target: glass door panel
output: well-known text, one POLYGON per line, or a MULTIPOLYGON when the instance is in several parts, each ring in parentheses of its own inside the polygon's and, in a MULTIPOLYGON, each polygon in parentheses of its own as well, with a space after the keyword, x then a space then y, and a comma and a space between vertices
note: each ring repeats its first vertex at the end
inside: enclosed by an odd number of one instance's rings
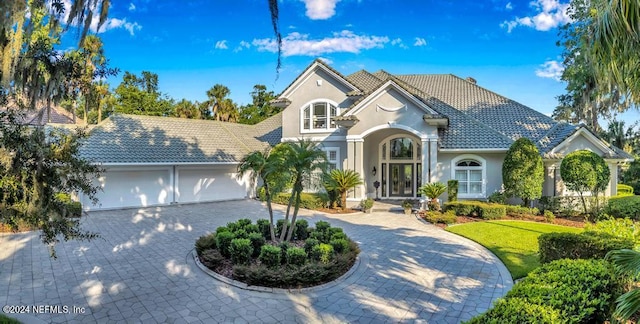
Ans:
POLYGON ((414 179, 413 168, 413 164, 390 164, 390 196, 402 196, 413 197, 413 185, 414 179))

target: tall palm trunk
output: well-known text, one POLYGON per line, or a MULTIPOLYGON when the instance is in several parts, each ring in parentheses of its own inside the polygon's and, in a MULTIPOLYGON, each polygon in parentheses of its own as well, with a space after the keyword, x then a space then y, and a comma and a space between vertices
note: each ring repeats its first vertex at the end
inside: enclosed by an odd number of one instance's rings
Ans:
POLYGON ((302 188, 299 189, 301 190, 296 190, 296 202, 292 218, 291 226, 289 228, 287 236, 286 241, 288 241, 292 240, 293 236, 293 232, 295 227, 295 222, 296 222, 300 204, 301 200, 301 194, 302 188))
POLYGON ((295 190, 294 190, 289 200, 289 202, 286 210, 284 222, 283 226, 282 231, 280 234, 280 241, 281 241, 285 240, 287 231, 288 229, 288 223, 291 207, 293 205, 295 198, 295 190))
POLYGON ((89 104, 89 100, 88 93, 85 98, 84 112, 83 121, 84 119, 84 124, 87 125, 88 123, 88 116, 89 104))
POLYGON ((275 242, 276 238, 275 237, 274 222, 273 211, 271 201, 271 196, 269 188, 267 183, 265 180, 264 184, 266 200, 269 215, 270 219, 270 234, 271 240, 275 242))

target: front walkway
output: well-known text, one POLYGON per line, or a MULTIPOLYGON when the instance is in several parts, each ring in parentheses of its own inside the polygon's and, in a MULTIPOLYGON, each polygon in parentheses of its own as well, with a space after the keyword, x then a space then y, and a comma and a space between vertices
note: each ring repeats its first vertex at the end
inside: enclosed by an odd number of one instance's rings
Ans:
POLYGON ((327 220, 334 226, 342 227, 349 236, 359 243, 362 251, 360 264, 351 276, 336 285, 303 293, 274 294, 244 290, 216 281, 197 268, 190 253, 196 238, 230 221, 242 218, 268 218, 264 207, 254 200, 113 211, 93 212, 84 219, 84 228, 101 233, 102 238, 89 242, 66 242, 57 246, 58 259, 50 259, 47 248, 40 243, 37 233, 0 234, 0 305, 29 306, 31 310, 30 318, 54 323, 129 322, 161 323, 262 322, 276 323, 401 322, 458 323, 486 310, 496 298, 503 296, 512 287, 512 281, 506 269, 495 256, 479 245, 422 222, 411 216, 387 212, 377 212, 372 214, 328 215, 305 211, 302 216, 312 224, 319 220, 327 220), (39 306, 46 313, 34 314, 32 306, 39 306), (64 314, 64 306, 68 307, 68 313, 64 314))

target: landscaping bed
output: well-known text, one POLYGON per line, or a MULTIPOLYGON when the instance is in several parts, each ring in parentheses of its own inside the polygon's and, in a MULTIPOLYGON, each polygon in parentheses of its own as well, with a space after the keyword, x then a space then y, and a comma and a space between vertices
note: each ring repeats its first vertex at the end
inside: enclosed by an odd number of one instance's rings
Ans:
MULTIPOLYGON (((313 228, 304 219, 295 222, 293 239, 289 242, 276 242, 270 240, 270 223, 266 220, 258 220, 255 225, 249 219, 243 219, 218 228, 215 233, 200 237, 195 244, 198 257, 203 265, 221 275, 254 286, 294 289, 315 286, 335 280, 347 272, 355 263, 359 250, 357 244, 348 238, 341 228, 331 227, 329 223, 324 221, 317 222, 313 228)), ((283 229, 284 220, 279 220, 275 229, 277 237, 283 229)))

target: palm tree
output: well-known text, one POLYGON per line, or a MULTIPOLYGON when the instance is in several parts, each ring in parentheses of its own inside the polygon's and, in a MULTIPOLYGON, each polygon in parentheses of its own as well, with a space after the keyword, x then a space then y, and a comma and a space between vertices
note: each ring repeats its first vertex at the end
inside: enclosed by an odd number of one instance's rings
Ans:
POLYGON ((81 90, 84 96, 85 101, 84 110, 84 120, 85 124, 88 124, 88 115, 91 98, 96 92, 96 86, 94 83, 95 73, 98 66, 103 65, 106 61, 104 54, 103 44, 100 38, 95 35, 88 35, 85 39, 82 45, 82 51, 84 55, 84 73, 81 84, 82 84, 81 90))
MULTIPOLYGON (((635 279, 640 273, 640 252, 627 249, 610 251, 606 257, 608 259, 613 263, 617 273, 620 274, 632 274, 635 279)), ((640 310, 640 288, 635 288, 620 296, 616 301, 616 308, 613 315, 623 320, 624 323, 640 310)))
POLYGON ((224 105, 224 101, 230 93, 229 88, 221 84, 216 84, 206 92, 208 99, 206 102, 209 107, 211 107, 212 115, 217 121, 221 121, 221 117, 218 111, 225 109, 221 106, 224 105))
POLYGON ((321 150, 319 144, 312 142, 309 140, 300 139, 297 143, 284 143, 284 162, 287 169, 291 170, 293 180, 294 179, 292 192, 285 216, 285 222, 280 239, 283 240, 289 240, 292 238, 294 226, 289 226, 287 234, 287 227, 290 209, 293 205, 294 209, 290 224, 295 224, 301 200, 301 195, 304 188, 304 183, 309 181, 316 171, 324 172, 327 167, 327 158, 325 152, 321 150))
POLYGON ((326 178, 325 184, 325 188, 330 191, 335 191, 340 194, 341 204, 342 211, 346 209, 346 202, 347 194, 348 190, 352 189, 359 185, 364 184, 360 176, 357 171, 351 170, 345 170, 335 169, 330 172, 326 178))
POLYGON ((419 189, 419 193, 424 195, 430 199, 429 205, 430 209, 437 210, 441 209, 437 199, 441 195, 446 192, 447 188, 445 184, 438 182, 429 183, 424 185, 419 189))

